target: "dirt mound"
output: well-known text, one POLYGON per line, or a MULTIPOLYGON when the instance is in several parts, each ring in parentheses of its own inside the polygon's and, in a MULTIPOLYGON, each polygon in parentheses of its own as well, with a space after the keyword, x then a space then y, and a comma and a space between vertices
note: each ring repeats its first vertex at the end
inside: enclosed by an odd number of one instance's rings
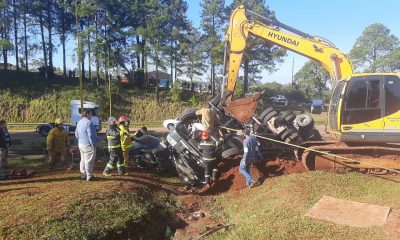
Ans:
MULTIPOLYGON (((225 160, 219 164, 218 168, 220 172, 220 177, 218 181, 213 185, 209 188, 203 191, 202 194, 206 195, 211 194, 218 194, 224 192, 242 190, 245 186, 245 179, 243 175, 239 172, 239 167, 241 156, 238 156, 225 160)), ((296 173, 301 173, 307 171, 301 162, 293 160, 282 159, 275 157, 269 157, 271 158, 266 158, 262 161, 255 163, 254 165, 250 170, 251 174, 254 179, 258 179, 262 182, 266 178, 278 176, 287 174, 296 173)))

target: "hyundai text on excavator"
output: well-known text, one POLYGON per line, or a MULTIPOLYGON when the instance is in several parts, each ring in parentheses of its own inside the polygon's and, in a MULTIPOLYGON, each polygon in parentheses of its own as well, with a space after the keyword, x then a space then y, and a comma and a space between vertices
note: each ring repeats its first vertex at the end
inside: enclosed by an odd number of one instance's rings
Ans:
MULTIPOLYGON (((358 161, 348 161, 310 151, 299 151, 298 156, 309 170, 331 170, 335 169, 385 174, 389 172, 384 168, 395 169, 400 169, 400 148, 394 143, 400 143, 400 73, 386 73, 353 74, 351 63, 345 55, 330 42, 324 39, 310 35, 274 20, 248 11, 242 5, 235 9, 231 15, 228 30, 226 36, 225 68, 227 80, 222 86, 227 88, 222 94, 223 104, 221 104, 225 114, 244 124, 253 121, 259 130, 264 126, 287 142, 297 142, 309 148, 334 154, 357 160, 358 161), (329 104, 327 131, 334 141, 308 141, 314 139, 302 139, 290 125, 294 121, 293 114, 286 114, 280 117, 272 108, 268 108, 258 117, 254 117, 257 103, 261 97, 261 93, 256 93, 251 97, 234 100, 232 96, 236 84, 241 62, 249 36, 263 39, 270 44, 274 44, 304 56, 321 64, 329 73, 336 84, 329 104), (252 20, 247 17, 256 17, 263 22, 252 20), (288 123, 282 125, 282 119, 288 123)), ((299 125, 303 125, 300 120, 299 125)))

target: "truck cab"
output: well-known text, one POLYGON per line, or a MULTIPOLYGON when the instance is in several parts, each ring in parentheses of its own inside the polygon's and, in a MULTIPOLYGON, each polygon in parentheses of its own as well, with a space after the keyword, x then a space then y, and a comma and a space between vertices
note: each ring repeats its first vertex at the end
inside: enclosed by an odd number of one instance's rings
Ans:
MULTIPOLYGON (((92 115, 93 116, 91 120, 94 125, 95 125, 97 133, 101 130, 101 122, 99 116, 99 105, 93 102, 85 101, 83 101, 83 108, 91 111, 92 115)), ((81 112, 82 114, 81 105, 81 101, 79 100, 72 100, 70 101, 71 115, 71 124, 72 126, 76 126, 77 122, 81 119, 81 112)))

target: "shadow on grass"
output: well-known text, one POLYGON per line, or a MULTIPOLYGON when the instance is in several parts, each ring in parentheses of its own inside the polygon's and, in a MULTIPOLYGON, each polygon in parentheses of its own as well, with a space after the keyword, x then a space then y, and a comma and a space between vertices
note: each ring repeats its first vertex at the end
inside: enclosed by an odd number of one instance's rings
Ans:
POLYGON ((31 187, 22 187, 20 188, 12 188, 8 189, 0 190, 0 194, 3 193, 12 191, 16 191, 28 189, 33 188, 31 187))
MULTIPOLYGON (((76 181, 87 182, 87 181, 80 178, 79 174, 78 172, 77 176, 64 177, 46 178, 41 178, 44 176, 41 176, 37 178, 32 178, 24 180, 14 181, 19 179, 11 179, 6 181, 1 184, 2 186, 17 185, 29 184, 40 183, 50 183, 68 181, 76 181)), ((105 181, 110 179, 99 178, 95 178, 94 182, 95 181, 105 181)), ((51 177, 51 175, 47 176, 45 177, 51 177)))

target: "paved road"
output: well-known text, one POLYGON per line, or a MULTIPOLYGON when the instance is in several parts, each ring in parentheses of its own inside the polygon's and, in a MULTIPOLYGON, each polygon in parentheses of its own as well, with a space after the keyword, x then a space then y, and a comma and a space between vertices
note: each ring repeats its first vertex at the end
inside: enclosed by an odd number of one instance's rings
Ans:
MULTIPOLYGON (((46 145, 46 138, 34 131, 23 131, 10 131, 11 136, 13 144, 10 150, 10 159, 36 159, 44 157, 44 152, 46 145)), ((164 128, 149 128, 149 133, 153 135, 158 136, 165 135, 168 131, 164 128)), ((104 144, 106 139, 105 136, 105 129, 98 134, 99 141, 104 144)), ((76 140, 73 134, 69 134, 70 146, 77 146, 76 140)))

